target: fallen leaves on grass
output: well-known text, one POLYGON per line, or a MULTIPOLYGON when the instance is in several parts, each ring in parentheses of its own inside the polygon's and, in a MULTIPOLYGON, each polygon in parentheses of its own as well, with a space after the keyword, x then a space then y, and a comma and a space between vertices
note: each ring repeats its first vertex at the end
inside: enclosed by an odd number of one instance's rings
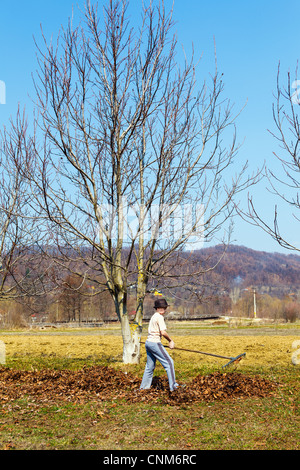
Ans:
POLYGON ((66 370, 45 370, 23 371, 6 368, 0 368, 0 403, 25 397, 29 397, 44 402, 65 400, 77 402, 94 398, 101 400, 111 400, 124 399, 128 402, 134 403, 139 402, 162 402, 172 404, 179 404, 195 402, 221 400, 241 397, 262 396, 268 396, 277 389, 277 385, 259 376, 251 376, 239 373, 226 373, 218 372, 207 375, 199 375, 190 382, 185 384, 185 388, 181 388, 172 393, 169 392, 167 376, 153 378, 151 390, 139 390, 141 379, 132 375, 110 367, 95 366, 84 368, 78 371, 66 370))

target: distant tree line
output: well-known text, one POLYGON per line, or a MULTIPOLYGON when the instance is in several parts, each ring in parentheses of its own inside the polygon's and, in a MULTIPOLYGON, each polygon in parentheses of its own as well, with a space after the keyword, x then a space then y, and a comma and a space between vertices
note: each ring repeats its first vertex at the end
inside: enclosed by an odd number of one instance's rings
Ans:
MULTIPOLYGON (((257 314, 259 318, 281 319, 292 322, 300 318, 299 287, 300 258, 254 251, 244 247, 231 246, 222 260, 214 270, 203 275, 201 283, 194 284, 190 282, 185 285, 170 289, 163 284, 150 287, 145 297, 144 308, 144 319, 148 320, 153 311, 153 305, 156 295, 164 295, 170 303, 170 319, 187 319, 219 315, 252 318, 254 314, 254 287, 257 314), (252 268, 256 265, 263 266, 261 275, 252 276, 252 268)), ((54 264, 43 281, 46 291, 43 296, 33 294, 18 298, 4 299, 0 302, 0 326, 27 326, 31 324, 43 322, 99 322, 118 321, 114 303, 108 291, 97 292, 97 282, 85 280, 80 276, 59 270, 54 264)), ((188 266, 193 269, 193 258, 199 265, 200 259, 202 263, 212 262, 214 256, 218 257, 221 247, 216 246, 183 255, 191 262, 182 264, 178 269, 183 269, 184 273, 188 272, 188 266)), ((36 256, 34 265, 26 262, 24 266, 19 266, 29 287, 31 283, 36 283, 41 273, 45 271, 41 256, 39 264, 36 256)), ((135 296, 136 287, 133 283, 128 292, 128 319, 133 322, 136 311, 135 296)))

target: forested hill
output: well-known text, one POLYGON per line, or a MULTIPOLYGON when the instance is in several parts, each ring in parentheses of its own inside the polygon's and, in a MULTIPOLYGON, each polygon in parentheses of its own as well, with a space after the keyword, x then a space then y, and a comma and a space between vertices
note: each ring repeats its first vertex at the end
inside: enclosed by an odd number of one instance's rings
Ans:
MULTIPOLYGON (((241 246, 232 245, 227 248, 226 252, 218 265, 212 273, 213 280, 221 282, 228 287, 233 287, 238 284, 240 287, 257 286, 265 286, 278 287, 283 286, 296 289, 300 287, 300 256, 293 254, 272 253, 261 251, 257 251, 241 246)), ((217 262, 224 250, 223 246, 218 245, 214 247, 203 249, 195 253, 195 257, 205 258, 209 257, 210 264, 217 262)))

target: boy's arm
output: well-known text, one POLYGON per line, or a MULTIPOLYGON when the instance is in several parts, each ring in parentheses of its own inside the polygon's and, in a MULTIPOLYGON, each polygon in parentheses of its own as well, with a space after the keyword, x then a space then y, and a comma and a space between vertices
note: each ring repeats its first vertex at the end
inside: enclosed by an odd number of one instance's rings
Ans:
POLYGON ((174 349, 175 348, 175 344, 174 342, 168 334, 166 330, 162 330, 164 331, 161 331, 161 336, 162 336, 167 339, 168 342, 169 340, 169 345, 170 349, 174 349))

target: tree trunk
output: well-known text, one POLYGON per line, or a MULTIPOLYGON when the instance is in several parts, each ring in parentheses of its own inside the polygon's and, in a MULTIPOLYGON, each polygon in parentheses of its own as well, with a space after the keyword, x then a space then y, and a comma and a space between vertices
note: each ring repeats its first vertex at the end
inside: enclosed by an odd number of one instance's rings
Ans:
POLYGON ((123 318, 123 322, 121 321, 123 341, 123 362, 126 364, 139 364, 140 360, 140 333, 138 325, 130 326, 127 314, 123 318))
POLYGON ((135 322, 131 326, 127 312, 127 296, 123 293, 119 293, 115 301, 116 311, 121 324, 121 329, 123 341, 123 362, 126 364, 139 364, 140 358, 140 339, 142 328, 135 322))

